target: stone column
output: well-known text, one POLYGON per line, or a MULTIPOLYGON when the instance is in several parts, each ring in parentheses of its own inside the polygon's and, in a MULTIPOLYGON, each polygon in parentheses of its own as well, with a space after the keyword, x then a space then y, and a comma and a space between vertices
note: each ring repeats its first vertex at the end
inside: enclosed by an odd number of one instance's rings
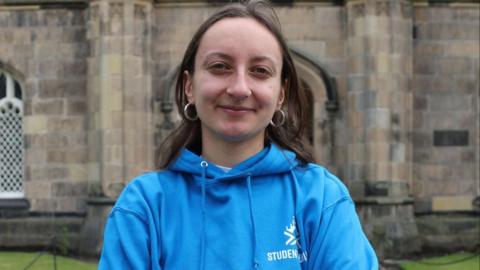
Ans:
POLYGON ((411 178, 411 144, 409 136, 411 128, 412 94, 411 88, 412 72, 412 7, 410 1, 362 0, 346 2, 348 22, 348 117, 347 121, 349 129, 348 148, 348 176, 350 188, 359 208, 360 215, 364 222, 365 229, 380 256, 398 256, 406 252, 414 251, 418 246, 415 237, 417 233, 409 190, 409 182, 411 178))
POLYGON ((152 4, 148 1, 135 1, 131 0, 115 1, 100 0, 90 2, 90 14, 88 24, 88 36, 91 52, 88 62, 89 130, 89 176, 92 192, 114 198, 120 193, 124 186, 131 178, 145 170, 151 169, 153 157, 151 128, 152 123, 150 59, 151 33, 150 29, 152 4))
POLYGON ((85 240, 80 248, 81 252, 93 255, 98 254, 101 248, 101 243, 95 242, 102 238, 104 220, 116 198, 131 179, 147 170, 152 169, 153 161, 153 142, 151 82, 151 40, 152 2, 148 0, 98 0, 89 2, 89 12, 87 37, 90 45, 90 55, 88 59, 88 97, 89 195, 86 224, 83 234, 85 240))

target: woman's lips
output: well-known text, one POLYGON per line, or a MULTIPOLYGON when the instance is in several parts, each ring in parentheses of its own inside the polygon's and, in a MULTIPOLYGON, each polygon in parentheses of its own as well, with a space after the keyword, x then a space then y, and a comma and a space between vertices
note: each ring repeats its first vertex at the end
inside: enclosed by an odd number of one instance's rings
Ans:
POLYGON ((235 116, 242 116, 250 112, 252 112, 255 110, 253 109, 248 107, 238 106, 230 106, 220 105, 219 107, 222 111, 228 115, 235 116))

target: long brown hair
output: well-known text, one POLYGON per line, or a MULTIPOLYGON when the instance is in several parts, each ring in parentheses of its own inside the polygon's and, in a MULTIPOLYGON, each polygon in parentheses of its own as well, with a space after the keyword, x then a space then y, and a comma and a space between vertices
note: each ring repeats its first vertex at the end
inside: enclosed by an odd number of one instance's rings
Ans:
POLYGON ((285 93, 285 101, 282 107, 288 119, 282 126, 276 127, 269 125, 266 129, 266 141, 271 141, 283 148, 295 152, 298 159, 303 163, 314 161, 308 144, 305 139, 305 126, 307 119, 307 113, 304 108, 307 101, 306 90, 300 88, 296 70, 288 48, 281 32, 279 20, 275 12, 268 2, 263 0, 254 0, 240 3, 228 4, 213 14, 202 24, 194 35, 186 50, 178 72, 176 83, 175 95, 177 108, 182 117, 181 123, 167 138, 160 146, 157 153, 156 169, 165 169, 178 155, 183 146, 201 154, 201 125, 199 120, 195 121, 187 120, 184 113, 184 107, 188 102, 184 90, 185 70, 193 76, 194 70, 194 61, 201 39, 206 31, 214 24, 222 19, 244 17, 252 18, 263 25, 275 36, 282 50, 283 60, 281 76, 281 81, 286 82, 285 93))

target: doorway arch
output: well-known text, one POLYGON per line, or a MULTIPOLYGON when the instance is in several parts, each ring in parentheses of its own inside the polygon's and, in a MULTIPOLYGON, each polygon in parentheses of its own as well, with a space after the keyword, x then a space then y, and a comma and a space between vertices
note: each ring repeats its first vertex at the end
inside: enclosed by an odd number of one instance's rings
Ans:
POLYGON ((305 104, 310 112, 307 125, 308 138, 313 147, 314 156, 318 162, 330 167, 335 165, 335 117, 339 107, 337 85, 335 79, 327 71, 320 62, 308 54, 297 49, 291 49, 292 55, 297 71, 301 87, 306 90, 309 97, 309 104, 305 104))

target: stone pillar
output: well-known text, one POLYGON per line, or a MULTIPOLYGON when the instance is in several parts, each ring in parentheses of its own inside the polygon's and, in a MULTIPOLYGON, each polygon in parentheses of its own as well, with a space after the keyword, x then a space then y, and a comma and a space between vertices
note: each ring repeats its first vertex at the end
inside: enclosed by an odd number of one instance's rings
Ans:
POLYGON ((90 55, 88 59, 88 82, 87 86, 88 100, 89 194, 86 224, 82 233, 86 240, 81 243, 80 252, 92 255, 98 254, 101 249, 101 242, 92 241, 90 235, 99 235, 98 241, 102 238, 104 221, 111 207, 126 184, 135 176, 153 168, 153 137, 151 79, 151 42, 152 2, 148 0, 97 0, 89 2, 89 12, 87 37, 90 45, 90 55))
POLYGON ((348 168, 347 177, 352 194, 356 201, 367 232, 381 257, 401 256, 403 253, 415 251, 419 244, 415 239, 417 232, 413 214, 413 205, 409 190, 411 175, 411 144, 409 136, 411 128, 412 94, 411 90, 412 70, 412 7, 410 1, 402 0, 397 1, 375 0, 356 0, 346 2, 348 22, 348 96, 347 121, 349 129, 348 148, 348 168))
POLYGON ((91 52, 88 62, 89 134, 89 174, 91 194, 115 198, 121 191, 126 183, 135 176, 146 170, 151 168, 153 160, 152 139, 151 76, 150 59, 151 33, 150 28, 152 3, 148 1, 125 0, 119 1, 98 0, 90 2, 88 26, 88 36, 91 52))

